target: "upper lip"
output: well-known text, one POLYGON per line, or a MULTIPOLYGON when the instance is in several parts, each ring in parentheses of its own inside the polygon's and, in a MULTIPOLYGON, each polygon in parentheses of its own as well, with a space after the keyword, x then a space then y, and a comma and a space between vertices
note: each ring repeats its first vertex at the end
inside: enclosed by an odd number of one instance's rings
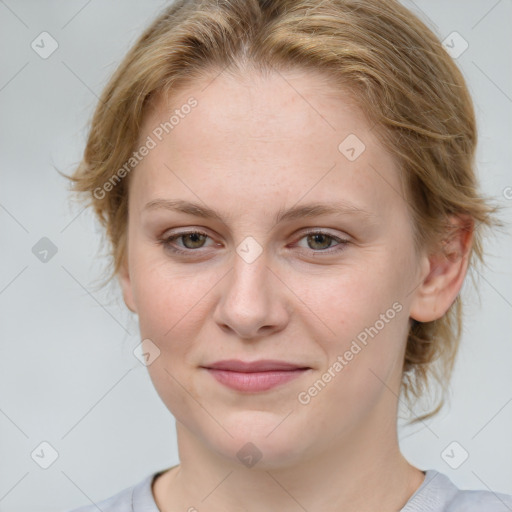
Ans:
POLYGON ((288 371, 300 369, 305 369, 310 368, 300 364, 296 364, 278 360, 261 360, 250 362, 246 362, 234 359, 226 360, 219 361, 203 366, 204 368, 213 369, 225 370, 248 373, 252 372, 275 371, 288 371))

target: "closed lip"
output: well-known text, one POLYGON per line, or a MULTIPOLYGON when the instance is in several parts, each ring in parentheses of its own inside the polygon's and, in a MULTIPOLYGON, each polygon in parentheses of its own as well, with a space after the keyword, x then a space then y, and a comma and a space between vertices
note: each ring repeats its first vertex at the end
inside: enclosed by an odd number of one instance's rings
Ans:
POLYGON ((221 370, 245 373, 251 373, 269 371, 288 371, 309 369, 309 367, 299 364, 276 360, 261 360, 249 362, 233 359, 214 362, 214 363, 202 366, 203 368, 221 370))

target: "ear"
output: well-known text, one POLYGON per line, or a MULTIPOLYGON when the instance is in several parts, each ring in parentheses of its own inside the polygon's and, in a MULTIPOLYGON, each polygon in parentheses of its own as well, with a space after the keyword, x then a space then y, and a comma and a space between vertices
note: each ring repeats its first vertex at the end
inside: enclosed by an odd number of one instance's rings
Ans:
POLYGON ((118 277, 121 287, 124 301, 129 310, 136 314, 137 312, 133 295, 132 285, 127 258, 125 257, 121 265, 118 273, 118 277))
POLYGON ((421 284, 415 289, 410 311, 410 317, 420 322, 427 322, 437 320, 443 316, 455 300, 462 286, 467 271, 470 253, 473 241, 474 225, 473 219, 468 216, 460 215, 449 217, 450 227, 437 250, 424 257, 424 270, 421 277, 421 284))

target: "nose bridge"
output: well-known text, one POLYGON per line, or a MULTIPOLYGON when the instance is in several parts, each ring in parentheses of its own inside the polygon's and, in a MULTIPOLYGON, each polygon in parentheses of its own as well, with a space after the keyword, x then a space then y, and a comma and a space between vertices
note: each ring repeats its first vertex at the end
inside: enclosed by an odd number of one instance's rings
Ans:
POLYGON ((267 297, 268 293, 269 270, 266 255, 262 254, 253 260, 240 255, 241 247, 239 247, 234 258, 233 267, 229 281, 228 298, 232 299, 239 308, 245 307, 256 314, 258 311, 262 314, 265 305, 268 305, 267 297))
POLYGON ((252 236, 245 236, 238 244, 235 248, 235 253, 233 256, 233 272, 231 272, 230 283, 236 293, 240 292, 244 294, 257 289, 259 293, 266 293, 265 286, 268 276, 269 252, 265 251, 260 238, 260 242, 252 236))
POLYGON ((264 327, 267 334, 269 329, 281 329, 286 321, 286 309, 282 302, 284 298, 280 294, 278 281, 272 273, 266 254, 262 251, 254 258, 254 247, 249 240, 245 246, 243 241, 234 255, 233 262, 233 270, 229 273, 222 292, 222 296, 216 309, 215 320, 220 324, 233 330, 241 337, 257 337, 260 329, 264 327))

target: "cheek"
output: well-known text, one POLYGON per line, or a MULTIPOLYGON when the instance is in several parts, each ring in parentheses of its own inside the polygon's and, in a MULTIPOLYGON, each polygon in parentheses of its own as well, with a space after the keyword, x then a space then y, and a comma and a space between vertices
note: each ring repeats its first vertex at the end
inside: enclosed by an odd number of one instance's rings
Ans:
POLYGON ((195 403, 201 403, 201 399, 190 380, 191 376, 195 370, 192 355, 196 349, 200 329, 204 319, 206 301, 201 299, 205 297, 212 284, 206 279, 201 279, 197 276, 178 272, 167 262, 153 260, 140 265, 132 277, 138 309, 141 339, 149 339, 158 347, 160 354, 147 368, 155 389, 163 402, 179 422, 190 424, 188 428, 194 428, 195 423, 191 419, 195 403))
POLYGON ((365 415, 380 403, 387 404, 386 410, 393 411, 393 405, 402 375, 403 355, 406 339, 407 316, 405 307, 388 294, 380 293, 376 290, 374 294, 348 297, 332 297, 328 304, 330 315, 326 320, 337 336, 319 337, 325 357, 325 364, 303 389, 300 403, 309 402, 305 409, 312 408, 307 414, 320 418, 329 410, 329 417, 340 427, 333 430, 349 429, 362 421, 365 415))
POLYGON ((293 292, 300 300, 296 304, 304 311, 305 317, 310 317, 331 339, 346 339, 355 336, 364 328, 374 324, 395 302, 400 302, 403 296, 400 273, 395 264, 391 255, 374 253, 355 262, 332 268, 332 271, 319 273, 315 275, 303 273, 299 275, 288 274, 285 279, 293 284, 293 292))
POLYGON ((363 389, 378 391, 383 385, 374 374, 386 381, 391 373, 398 374, 401 370, 402 358, 408 325, 407 307, 404 301, 403 285, 399 275, 405 272, 405 267, 397 268, 393 257, 382 254, 371 262, 367 259, 367 265, 358 265, 312 280, 308 277, 297 281, 297 295, 305 297, 304 318, 309 318, 308 322, 310 333, 320 345, 325 355, 325 366, 321 371, 328 371, 337 376, 333 380, 339 383, 341 387, 335 386, 345 401, 351 401, 354 396, 360 397, 363 389), (334 368, 336 362, 340 363, 334 368))
POLYGON ((154 337, 162 341, 171 340, 178 334, 180 338, 188 338, 188 331, 198 325, 198 321, 208 299, 208 293, 219 280, 218 273, 192 271, 190 266, 179 266, 170 262, 162 255, 147 257, 141 254, 132 276, 132 286, 134 293, 134 299, 137 304, 141 335, 149 338, 154 337))

